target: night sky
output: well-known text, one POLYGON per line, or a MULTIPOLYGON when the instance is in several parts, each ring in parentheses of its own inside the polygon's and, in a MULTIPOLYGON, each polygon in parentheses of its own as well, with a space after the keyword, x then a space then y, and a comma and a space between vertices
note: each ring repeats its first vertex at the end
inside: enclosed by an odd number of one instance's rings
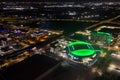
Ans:
POLYGON ((23 1, 28 2, 87 2, 92 1, 93 2, 97 2, 110 1, 120 1, 118 0, 0 0, 0 1, 4 1, 15 2, 19 2, 23 1))

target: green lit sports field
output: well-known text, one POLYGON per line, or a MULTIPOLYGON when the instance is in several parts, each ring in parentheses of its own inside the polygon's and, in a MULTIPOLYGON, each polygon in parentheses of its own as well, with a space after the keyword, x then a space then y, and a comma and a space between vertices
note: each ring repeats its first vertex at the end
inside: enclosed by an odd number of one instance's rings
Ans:
POLYGON ((86 42, 73 42, 68 45, 68 50, 69 48, 70 54, 71 54, 75 56, 81 57, 90 56, 96 53, 96 51, 101 51, 99 50, 94 50, 92 46, 90 46, 92 45, 86 42))

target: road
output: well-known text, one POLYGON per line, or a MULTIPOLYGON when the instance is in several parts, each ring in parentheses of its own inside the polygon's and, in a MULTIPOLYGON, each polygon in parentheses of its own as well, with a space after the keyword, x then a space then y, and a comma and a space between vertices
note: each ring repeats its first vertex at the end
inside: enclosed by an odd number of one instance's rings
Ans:
POLYGON ((39 20, 52 21, 71 21, 84 22, 93 22, 91 23, 99 22, 99 20, 87 20, 75 19, 51 19, 43 18, 39 18, 39 20))
POLYGON ((120 15, 119 15, 115 17, 107 20, 104 20, 98 23, 92 25, 86 28, 86 29, 90 29, 100 25, 104 23, 108 23, 120 17, 120 15))
POLYGON ((59 68, 56 74, 53 79, 54 80, 95 80, 93 79, 99 75, 97 73, 93 73, 89 70, 91 69, 85 69, 82 67, 76 68, 69 66, 67 67, 63 67, 65 68, 61 67, 59 68))
POLYGON ((120 53, 118 52, 119 53, 114 53, 111 55, 112 59, 112 60, 109 66, 108 65, 108 70, 107 68, 108 72, 109 72, 113 74, 119 75, 120 77, 120 63, 119 65, 120 59, 120 53))

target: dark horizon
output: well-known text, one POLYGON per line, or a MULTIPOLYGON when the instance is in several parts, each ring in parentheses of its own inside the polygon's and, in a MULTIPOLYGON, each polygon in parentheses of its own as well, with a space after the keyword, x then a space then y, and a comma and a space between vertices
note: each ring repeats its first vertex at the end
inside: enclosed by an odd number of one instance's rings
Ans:
POLYGON ((0 2, 115 2, 120 0, 0 0, 0 2))

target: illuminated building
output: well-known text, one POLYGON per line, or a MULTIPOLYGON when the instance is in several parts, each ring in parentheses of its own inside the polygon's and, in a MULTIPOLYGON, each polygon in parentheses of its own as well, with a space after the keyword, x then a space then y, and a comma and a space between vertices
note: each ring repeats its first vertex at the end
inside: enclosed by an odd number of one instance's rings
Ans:
POLYGON ((73 62, 84 64, 84 65, 89 66, 93 65, 97 60, 97 58, 100 56, 98 55, 102 52, 99 50, 95 50, 90 43, 84 42, 73 42, 69 44, 68 44, 67 48, 68 54, 69 59, 73 62))
POLYGON ((108 33, 102 32, 91 32, 91 36, 90 41, 94 43, 98 43, 99 42, 101 44, 109 44, 112 40, 112 35, 108 33))

